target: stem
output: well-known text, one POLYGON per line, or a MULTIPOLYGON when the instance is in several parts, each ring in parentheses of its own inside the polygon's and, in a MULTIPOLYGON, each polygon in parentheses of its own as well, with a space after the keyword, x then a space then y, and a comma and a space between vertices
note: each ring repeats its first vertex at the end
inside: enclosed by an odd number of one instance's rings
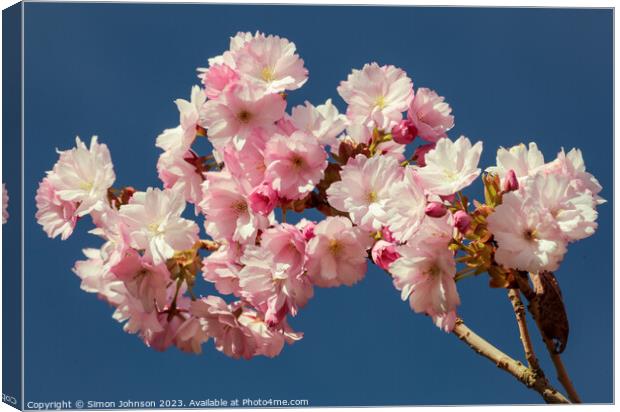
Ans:
MULTIPOLYGON (((565 389, 571 402, 576 403, 580 403, 582 402, 570 378, 561 358, 560 354, 556 353, 554 345, 551 339, 547 338, 542 330, 542 327, 540 317, 540 310, 536 293, 532 289, 525 277, 518 275, 517 280, 520 288, 524 295, 528 298, 529 302, 528 309, 535 321, 538 329, 546 346, 547 350, 556 370, 558 380, 565 389)), ((531 274, 533 282, 536 282, 538 279, 537 275, 531 274)))
POLYGON ((508 295, 513 307, 519 330, 520 336, 523 346, 526 359, 530 368, 537 372, 543 374, 533 348, 527 324, 525 309, 520 296, 520 291, 517 289, 508 289, 508 295))
POLYGON ((499 367, 512 375, 523 384, 539 393, 547 403, 570 403, 562 394, 552 387, 546 379, 538 374, 533 370, 520 362, 510 357, 481 337, 476 334, 463 323, 462 319, 457 319, 453 333, 462 341, 468 344, 474 351, 490 360, 499 367))

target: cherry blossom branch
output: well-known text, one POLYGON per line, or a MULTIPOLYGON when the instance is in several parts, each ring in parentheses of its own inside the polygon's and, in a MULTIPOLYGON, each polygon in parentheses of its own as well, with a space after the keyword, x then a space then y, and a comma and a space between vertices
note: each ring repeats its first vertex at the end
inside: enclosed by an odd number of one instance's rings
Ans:
POLYGON ((530 368, 541 374, 543 373, 538 362, 531 340, 527 324, 525 308, 521 299, 519 289, 508 289, 508 296, 511 302, 516 318, 519 330, 521 342, 523 346, 526 359, 530 368))
MULTIPOLYGON (((526 278, 522 276, 517 276, 519 287, 523 293, 528 299, 529 302, 528 309, 535 321, 538 329, 546 346, 547 350, 556 370, 557 378, 565 389, 571 402, 576 403, 580 403, 582 402, 570 378, 561 358, 560 354, 556 353, 554 345, 551 339, 547 338, 543 331, 540 316, 540 310, 536 296, 536 293, 533 291, 526 278)), ((531 275, 533 283, 537 281, 537 275, 531 275)))
POLYGON ((512 358, 475 333, 463 323, 462 319, 458 318, 456 322, 453 332, 460 340, 468 344, 471 349, 490 360, 500 368, 514 376, 519 381, 528 387, 536 391, 542 396, 546 403, 570 403, 568 399, 562 394, 552 387, 546 379, 531 368, 527 367, 520 362, 512 358))

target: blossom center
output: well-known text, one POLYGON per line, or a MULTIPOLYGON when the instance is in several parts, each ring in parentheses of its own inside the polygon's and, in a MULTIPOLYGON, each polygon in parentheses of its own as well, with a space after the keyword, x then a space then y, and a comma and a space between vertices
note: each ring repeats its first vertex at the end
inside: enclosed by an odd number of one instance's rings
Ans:
POLYGON ((434 264, 428 269, 427 274, 431 277, 435 277, 437 276, 442 272, 436 264, 434 264))
POLYGON ((252 117, 252 115, 249 111, 245 110, 243 110, 238 113, 237 117, 240 122, 245 124, 249 123, 252 117))
POLYGON ((248 208, 248 207, 246 202, 242 200, 239 200, 232 204, 232 208, 236 213, 241 214, 247 212, 248 208))
POLYGON ((374 191, 369 191, 366 195, 366 200, 368 204, 376 202, 378 197, 376 192, 374 191))
POLYGON ((159 223, 152 223, 147 226, 147 227, 150 232, 156 235, 163 233, 163 231, 161 228, 159 223))
POLYGON ((299 155, 293 155, 292 159, 291 157, 291 162, 293 166, 294 167, 298 169, 302 168, 304 166, 305 162, 303 158, 299 155))
POLYGON ((331 254, 335 256, 339 255, 343 248, 342 244, 336 239, 331 239, 329 242, 328 248, 331 254))
POLYGON ((458 178, 458 174, 451 170, 445 169, 444 170, 444 174, 446 178, 450 181, 456 181, 458 178))
POLYGON ((537 238, 537 232, 536 230, 528 229, 524 231, 523 235, 526 240, 531 242, 536 240, 537 238))
POLYGON ((385 98, 384 96, 380 96, 376 98, 375 102, 375 106, 380 109, 384 109, 386 105, 385 98))
POLYGON ((265 66, 261 71, 261 78, 266 82, 271 82, 275 79, 275 75, 274 71, 271 67, 267 66, 265 66))
POLYGON ((82 182, 80 185, 80 189, 86 191, 91 191, 94 185, 92 182, 82 182))

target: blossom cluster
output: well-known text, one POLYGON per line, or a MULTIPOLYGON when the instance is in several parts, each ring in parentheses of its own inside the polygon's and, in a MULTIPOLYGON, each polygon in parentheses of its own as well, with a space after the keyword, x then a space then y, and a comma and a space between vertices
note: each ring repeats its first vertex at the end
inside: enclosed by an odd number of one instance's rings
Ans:
POLYGON ((114 188, 115 174, 108 147, 93 136, 88 146, 77 137, 75 148, 59 152, 59 159, 40 184, 36 197, 38 221, 49 236, 67 239, 81 219, 89 214, 95 227, 90 232, 104 240, 102 247, 84 249, 85 258, 73 267, 85 291, 95 293, 115 308, 114 316, 128 333, 136 333, 149 346, 161 351, 173 345, 184 351, 200 353, 203 344, 212 339, 216 349, 234 358, 279 355, 284 345, 303 338, 288 323, 313 297, 315 287, 352 286, 364 278, 370 262, 389 273, 403 300, 407 300, 414 312, 429 315, 437 326, 449 333, 454 327, 460 302, 456 282, 470 273, 488 272, 499 286, 512 270, 529 271, 556 270, 570 242, 587 237, 596 229, 596 206, 603 202, 597 180, 586 172, 581 152, 574 149, 546 164, 535 143, 498 150, 496 165, 483 174, 486 202, 471 205, 462 192, 482 175, 478 165, 483 145, 464 136, 451 140, 447 133, 455 126, 451 107, 435 90, 415 86, 404 70, 393 66, 371 63, 353 71, 336 89, 348 107, 342 115, 330 99, 316 106, 308 102, 287 111, 287 95, 305 85, 309 74, 293 43, 283 38, 258 33, 238 33, 222 55, 209 59, 209 67, 198 69, 200 85, 193 86, 189 100, 178 99, 179 125, 161 132, 155 143, 162 151, 156 167, 163 187, 138 191, 132 187, 114 188), (219 294, 200 296, 194 288, 201 277, 219 294), (204 138, 212 147, 211 154, 198 154, 195 142, 204 138), (307 220, 302 212, 313 208, 325 215, 322 221, 307 220), (189 202, 196 219, 183 214, 189 202))

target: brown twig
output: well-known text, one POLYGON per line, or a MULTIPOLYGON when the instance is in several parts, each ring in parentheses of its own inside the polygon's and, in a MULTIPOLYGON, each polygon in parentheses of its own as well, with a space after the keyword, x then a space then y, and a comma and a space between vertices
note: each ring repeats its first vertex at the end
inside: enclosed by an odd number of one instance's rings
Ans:
POLYGON ((530 388, 538 392, 547 403, 570 403, 562 394, 552 387, 546 379, 538 374, 531 368, 527 367, 520 362, 512 358, 475 333, 465 325, 461 319, 458 319, 453 332, 460 340, 468 344, 472 350, 490 360, 500 368, 511 374, 518 380, 530 388))
MULTIPOLYGON (((527 298, 529 302, 528 309, 535 321, 557 373, 557 379, 565 389, 571 402, 578 403, 582 402, 570 378, 561 358, 560 354, 556 353, 553 341, 546 336, 541 327, 540 310, 536 293, 532 289, 526 277, 517 275, 517 279, 520 289, 527 298)), ((536 275, 532 275, 532 281, 536 283, 538 279, 536 275)))
POLYGON ((541 369, 532 344, 527 324, 525 308, 521 299, 519 290, 510 288, 508 291, 508 295, 514 310, 519 330, 520 338, 523 346, 526 359, 530 368, 542 375, 542 369, 541 369))

